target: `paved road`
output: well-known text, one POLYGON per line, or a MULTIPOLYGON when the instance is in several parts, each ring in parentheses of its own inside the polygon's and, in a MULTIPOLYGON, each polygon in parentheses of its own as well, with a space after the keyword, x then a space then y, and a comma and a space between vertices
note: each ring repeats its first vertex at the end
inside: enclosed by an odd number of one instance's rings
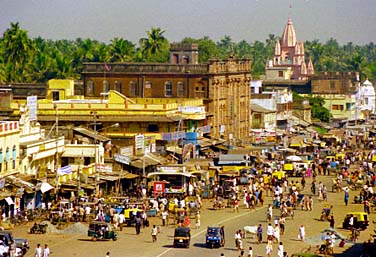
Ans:
MULTIPOLYGON (((42 235, 29 235, 25 232, 32 225, 14 228, 14 234, 18 237, 24 237, 29 239, 31 245, 31 249, 27 256, 33 256, 33 250, 37 243, 48 243, 53 253, 51 256, 87 256, 100 257, 105 256, 106 251, 111 251, 111 257, 143 256, 148 257, 158 256, 163 257, 177 256, 181 257, 188 256, 219 256, 223 252, 226 257, 231 256, 239 256, 239 252, 235 249, 234 242, 234 232, 246 225, 255 225, 262 223, 264 227, 264 235, 266 228, 265 214, 266 210, 265 207, 259 208, 255 211, 251 211, 241 208, 239 213, 233 213, 232 209, 216 210, 212 210, 209 208, 212 204, 209 200, 205 200, 204 207, 201 212, 201 228, 197 229, 193 228, 191 246, 189 249, 175 249, 172 247, 174 226, 163 227, 156 243, 152 243, 150 234, 151 228, 143 229, 141 234, 137 236, 134 228, 125 228, 123 232, 119 232, 119 241, 91 242, 85 234, 61 235, 50 234, 42 235), (217 249, 208 249, 204 246, 206 227, 210 225, 225 225, 226 243, 225 247, 217 249)), ((285 250, 290 254, 294 252, 298 252, 303 248, 310 244, 307 242, 301 242, 297 240, 298 228, 303 223, 306 227, 307 237, 318 235, 320 231, 328 227, 328 223, 319 221, 318 220, 323 205, 328 203, 319 203, 315 197, 314 210, 311 212, 297 210, 294 219, 287 218, 286 233, 281 239, 285 246, 285 250)), ((348 210, 362 210, 362 205, 356 204, 350 204, 346 209, 343 205, 343 193, 329 193, 328 198, 328 202, 334 206, 334 212, 336 219, 336 227, 340 227, 342 220, 348 210)), ((252 245, 257 255, 265 256, 265 244, 254 244, 254 239, 245 239, 243 244, 246 249, 252 245)), ((361 233, 361 241, 368 240, 370 229, 374 229, 372 224, 367 231, 361 233)), ((318 180, 323 180, 331 189, 331 178, 327 177, 319 177, 318 180)), ((151 218, 151 224, 159 224, 161 223, 159 218, 151 218)), ((276 250, 277 245, 275 244, 272 256, 277 256, 276 250)), ((350 195, 351 201, 357 192, 353 191, 350 195)), ((338 231, 346 235, 349 233, 339 229, 338 231)), ((336 253, 345 249, 335 248, 336 253)), ((371 214, 371 218, 375 221, 375 214, 371 214)), ((278 214, 277 209, 273 213, 278 214)), ((270 196, 267 201, 271 201, 270 196)), ((308 193, 307 188, 305 193, 308 193)))

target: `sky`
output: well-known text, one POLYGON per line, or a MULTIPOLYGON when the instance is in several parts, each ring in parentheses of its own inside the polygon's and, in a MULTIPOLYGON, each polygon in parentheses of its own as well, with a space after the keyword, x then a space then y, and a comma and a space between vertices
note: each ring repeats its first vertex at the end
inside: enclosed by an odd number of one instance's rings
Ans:
POLYGON ((270 33, 280 37, 286 24, 288 17, 292 18, 298 41, 302 41, 318 39, 324 44, 329 38, 335 38, 341 45, 350 42, 361 45, 376 41, 376 0, 0 0, 0 31, 1 35, 9 28, 11 22, 19 22, 20 27, 28 31, 28 36, 34 38, 39 36, 45 39, 65 39, 88 38, 108 43, 114 38, 123 38, 136 43, 153 27, 159 27, 165 31, 164 35, 171 42, 177 42, 186 37, 199 38, 207 36, 217 42, 226 35, 231 37, 234 42, 245 40, 250 43, 256 40, 265 41, 270 33))

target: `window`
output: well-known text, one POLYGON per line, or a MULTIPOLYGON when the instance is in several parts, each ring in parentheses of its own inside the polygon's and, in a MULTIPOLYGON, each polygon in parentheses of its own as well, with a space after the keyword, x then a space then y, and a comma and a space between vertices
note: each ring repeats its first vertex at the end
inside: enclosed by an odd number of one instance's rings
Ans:
POLYGON ((344 110, 344 106, 342 105, 332 105, 332 110, 344 110))
POLYGON ((138 95, 137 84, 135 81, 130 81, 129 84, 130 96, 132 96, 133 97, 138 95))
POLYGON ((109 93, 110 88, 110 84, 108 80, 104 80, 103 83, 103 92, 107 93, 108 91, 109 93))
POLYGON ((278 77, 283 77, 283 71, 278 71, 278 77))
POLYGON ((172 82, 170 81, 166 81, 165 84, 165 96, 167 97, 171 97, 172 95, 172 82))
POLYGON ((115 90, 119 92, 120 94, 122 91, 122 82, 120 81, 115 81, 115 90))
POLYGON ((184 84, 183 82, 179 81, 177 84, 177 96, 180 97, 184 96, 185 91, 184 84))
POLYGON ((159 128, 157 124, 148 124, 147 127, 147 132, 159 132, 159 128))
POLYGON ((87 82, 87 89, 86 87, 87 95, 89 95, 89 96, 94 94, 94 82, 90 80, 87 82))
POLYGON ((53 101, 59 101, 59 91, 53 91, 52 94, 53 101))

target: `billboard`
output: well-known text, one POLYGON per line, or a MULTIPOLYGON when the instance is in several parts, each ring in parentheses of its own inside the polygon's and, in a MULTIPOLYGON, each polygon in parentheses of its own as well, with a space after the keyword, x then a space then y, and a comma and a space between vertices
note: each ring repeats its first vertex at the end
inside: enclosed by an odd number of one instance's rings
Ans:
POLYGON ((30 121, 36 121, 37 119, 37 107, 38 103, 37 100, 37 96, 28 96, 27 99, 27 106, 29 110, 29 115, 30 121))

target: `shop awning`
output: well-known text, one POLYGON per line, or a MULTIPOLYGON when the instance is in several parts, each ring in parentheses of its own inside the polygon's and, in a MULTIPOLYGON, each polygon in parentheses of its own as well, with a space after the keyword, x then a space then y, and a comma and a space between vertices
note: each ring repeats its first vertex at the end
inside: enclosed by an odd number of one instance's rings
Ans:
POLYGON ((73 130, 80 133, 93 139, 95 139, 102 142, 108 141, 112 140, 109 138, 104 136, 93 130, 87 128, 81 127, 77 127, 73 129, 73 130))
POLYGON ((166 151, 174 153, 181 155, 182 153, 182 148, 181 148, 177 146, 176 147, 174 146, 168 146, 166 149, 166 151))
POLYGON ((126 173, 122 176, 122 177, 126 179, 134 179, 140 176, 136 174, 133 174, 128 172, 126 173))

